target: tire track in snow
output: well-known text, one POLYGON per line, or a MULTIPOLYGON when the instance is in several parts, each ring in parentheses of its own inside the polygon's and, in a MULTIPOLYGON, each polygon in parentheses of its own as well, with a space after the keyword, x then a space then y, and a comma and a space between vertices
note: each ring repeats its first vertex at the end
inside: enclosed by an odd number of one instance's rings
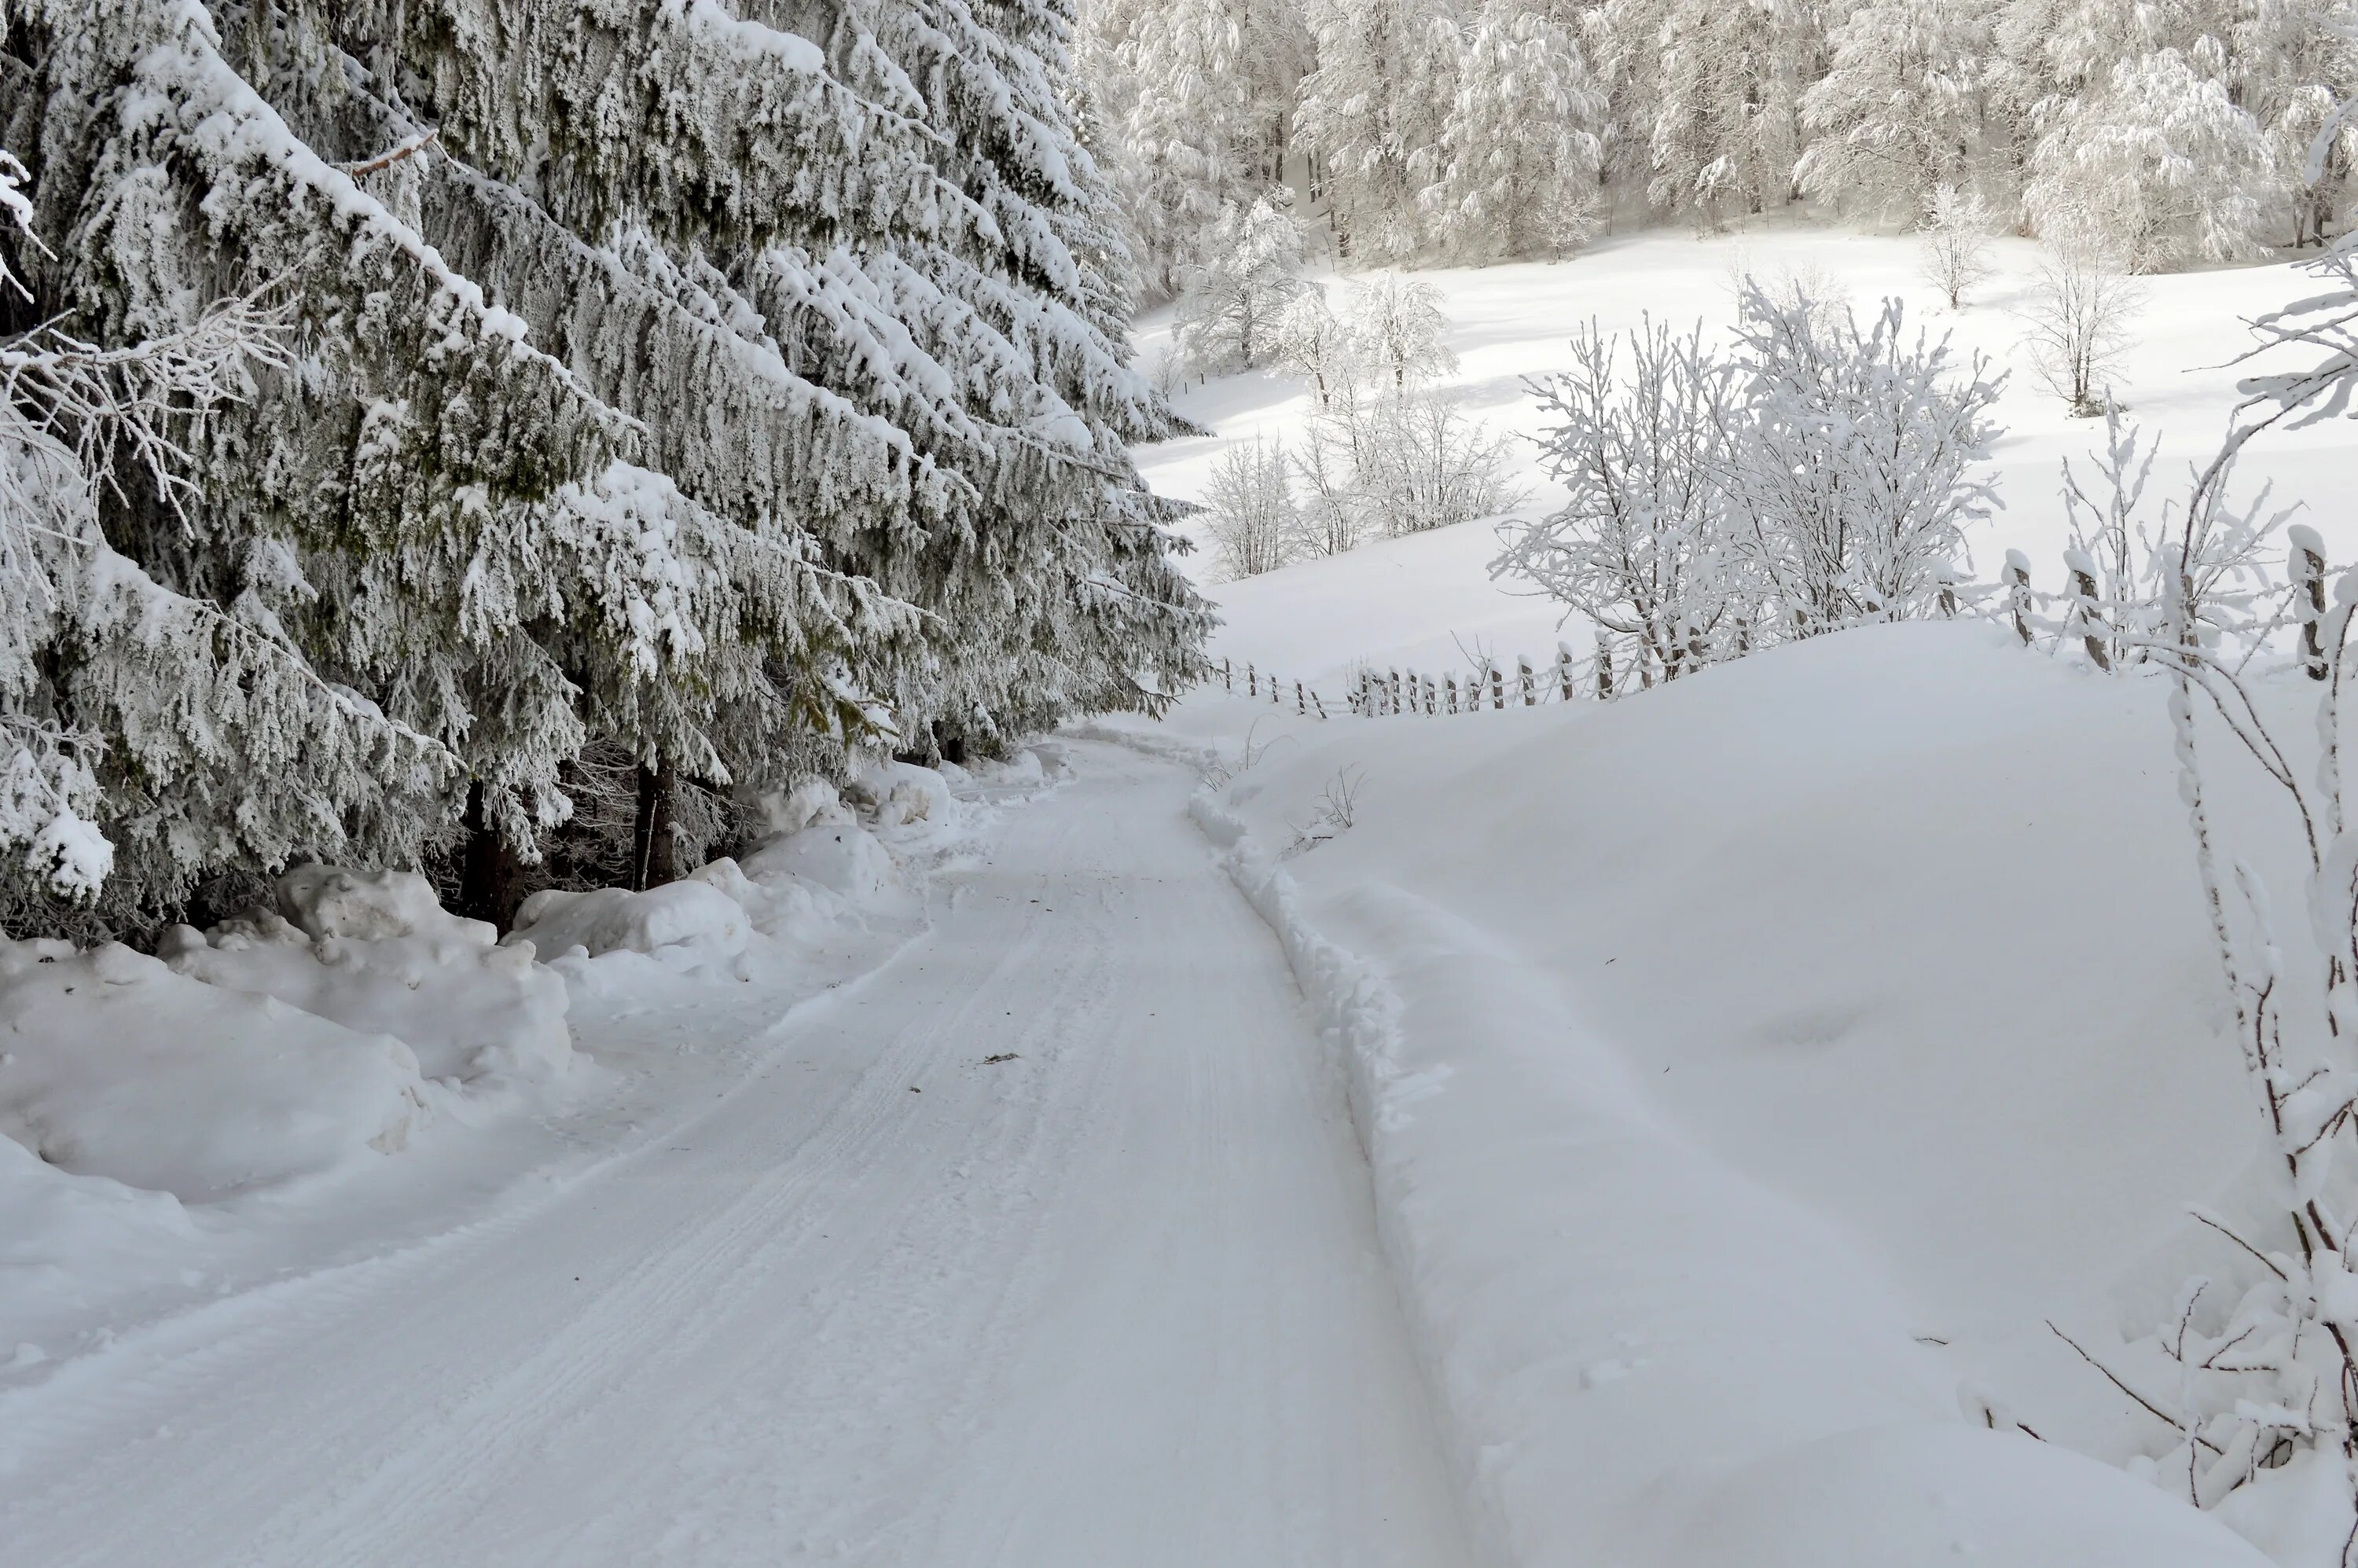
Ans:
POLYGON ((1010 820, 995 864, 963 871, 936 926, 880 971, 797 1011, 786 1045, 665 1147, 643 1149, 454 1245, 246 1303, 234 1325, 187 1325, 139 1358, 108 1357, 81 1374, 81 1415, 44 1426, 39 1485, 0 1477, 0 1564, 185 1565, 783 1563, 818 1559, 917 1568, 1199 1568, 1207 1563, 1455 1568, 1466 1555, 1397 1310, 1375 1261, 1364 1172, 1277 950, 1180 815, 1187 782, 1172 768, 1092 749, 1089 777, 1010 820))

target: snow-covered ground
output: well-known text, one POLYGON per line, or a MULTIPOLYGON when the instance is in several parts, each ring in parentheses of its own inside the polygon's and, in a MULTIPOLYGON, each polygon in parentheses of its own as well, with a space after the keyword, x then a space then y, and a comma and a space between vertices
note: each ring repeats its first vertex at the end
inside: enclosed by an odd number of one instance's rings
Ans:
MULTIPOLYGON (((1536 437, 1540 415, 1522 381, 1563 368, 1567 339, 1591 319, 1614 332, 1653 319, 1723 330, 1736 315, 1735 278, 1747 270, 1767 281, 1806 280, 1814 291, 1871 311, 1887 296, 1903 299, 1910 324, 1987 355, 2012 377, 1992 416, 2006 430, 1993 455, 2004 511, 1974 533, 1973 568, 1993 580, 2009 547, 2026 551, 2040 588, 2059 588, 2068 526, 2060 492, 2061 461, 2081 460, 2104 438, 2101 423, 2077 419, 2039 383, 2020 343, 2039 258, 2031 242, 1996 241, 1998 273, 1953 314, 1919 276, 1913 240, 1773 226, 1754 233, 1702 240, 1662 229, 1606 240, 1563 262, 1417 272, 1441 292, 1460 369, 1441 382, 1495 429, 1536 437)), ((1487 577, 1498 544, 1490 525, 1472 524, 1389 541, 1241 582, 1222 582, 1209 548, 1189 557, 1189 568, 1226 617, 1214 654, 1328 685, 1363 655, 1438 672, 1468 666, 1461 647, 1545 660, 1560 637, 1559 607, 1487 577)), ((2215 453, 2245 368, 2229 362, 2253 345, 2244 319, 2317 293, 2316 280, 2291 265, 2153 276, 2115 391, 2130 419, 2162 440, 2150 503, 2182 492, 2186 464, 2215 453)), ((1312 407, 1299 378, 1265 371, 1185 385, 1175 406, 1211 434, 1141 449, 1141 470, 1160 492, 1200 500, 1222 449, 1261 434, 1294 440, 1312 407)), ((2358 448, 2342 421, 2268 437, 2242 468, 2245 490, 2273 480, 2278 503, 2301 499, 2337 559, 2358 558, 2358 523, 2335 503, 2358 490, 2358 448)), ((1561 492, 1540 470, 1535 446, 1516 442, 1516 472, 1527 517, 1552 511, 1561 492)), ((1169 343, 1169 311, 1146 319, 1137 338, 1143 361, 1152 364, 1169 343)))
MULTIPOLYGON (((1315 1563, 1448 1568, 1473 1563, 1378 1236, 1364 1163, 1282 954, 1184 816, 1192 774, 1092 746, 1074 785, 1003 820, 983 856, 937 874, 932 925, 881 968, 803 1006, 722 1072, 668 1077, 661 1130, 615 1153, 609 1130, 553 1126, 546 1137, 604 1144, 497 1197, 466 1226, 247 1292, 94 1347, 0 1395, 0 1562, 15 1564, 695 1564, 826 1563, 1079 1568, 1315 1563)), ((708 981, 618 1023, 648 1057, 742 1039, 755 1013, 708 981)))
MULTIPOLYGON (((1208 748, 1235 776, 1200 799, 1198 815, 1280 934, 1349 1070, 1388 1241, 1443 1402, 1444 1434, 1497 1561, 1525 1563, 2222 1564, 2258 1561, 2215 1519, 2117 1468, 2169 1437, 2066 1346, 2046 1322, 2169 1389, 2123 1341, 2148 1336, 2190 1274, 2234 1280, 2239 1257, 2187 1215, 2190 1203, 2266 1231, 2255 1178, 2261 1132, 2222 1012, 2157 681, 2106 679, 2020 649, 1989 626, 1939 624, 1857 633, 1770 653, 1621 703, 1318 724, 1237 699, 1195 698, 1166 725, 1109 727, 1158 752, 1208 748), (1350 826, 1318 822, 1330 784, 1357 780, 1350 826)), ((2299 1568, 2335 1563, 2348 1519, 2335 1464, 2277 1475, 2225 1516, 2299 1568)), ((2238 790, 2227 814, 2259 820, 2257 794, 2238 790)))
MULTIPOLYGON (((2165 1420, 2113 1387, 2070 1338, 2163 1409, 2183 1393, 2153 1339, 2195 1274, 2232 1293, 2261 1265, 2188 1211, 2273 1243, 2258 1116, 2225 1024, 2158 680, 2107 676, 1972 622, 1880 628, 1777 649, 1619 702, 1325 723, 1206 690, 1161 722, 1107 719, 987 779, 884 768, 846 812, 823 790, 774 801, 773 840, 660 892, 542 896, 503 947, 396 877, 299 873, 271 913, 165 941, 157 956, 0 945, 0 1565, 358 1563, 1398 1564, 1400 1568, 2337 1568, 2352 1511, 2339 1460, 2309 1455, 2198 1513, 2165 1420)), ((1790 232, 1736 242, 1617 240, 1565 265, 1443 274, 1467 392, 1488 418, 1530 427, 1520 389, 1579 319, 1727 317, 1733 261, 1924 302, 1906 243, 1790 232)), ((1492 535, 1475 524, 1213 588, 1228 618, 1217 653, 1327 683, 1357 658, 1463 671, 1461 647, 1546 656, 1555 613, 1487 579, 1492 535)), ((2234 395, 2236 321, 2305 291, 2286 268, 2158 278, 2124 395, 2177 464, 2212 449, 2234 395)), ((2017 546, 2051 580, 2063 542, 2055 470, 2095 436, 2020 377, 2003 406, 2005 513, 1975 543, 1984 572, 2017 546)), ((1182 406, 1218 432, 1143 454, 1159 486, 1195 494, 1221 445, 1303 416, 1300 389, 1252 375, 1188 391, 1182 406)), ((2346 559, 2358 450, 2337 424, 2256 447, 2252 461, 2346 559)), ((2249 767, 2216 778, 2217 819, 2261 875, 2290 886, 2298 845, 2249 767)), ((2009 272, 1942 328, 2007 351, 2028 253, 2008 246, 2009 272)))

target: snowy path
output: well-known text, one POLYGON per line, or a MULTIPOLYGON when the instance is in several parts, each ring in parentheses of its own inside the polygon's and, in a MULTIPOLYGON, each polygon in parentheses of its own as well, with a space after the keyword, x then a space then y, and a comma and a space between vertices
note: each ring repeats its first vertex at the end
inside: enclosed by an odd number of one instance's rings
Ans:
POLYGON ((936 928, 879 973, 806 1009, 778 1057, 697 1121, 544 1202, 418 1249, 226 1302, 66 1369, 0 1443, 0 1563, 53 1568, 229 1565, 851 1563, 1026 1568, 1453 1568, 1467 1559, 1400 1315, 1376 1251, 1364 1165, 1277 948, 1185 821, 1178 771, 1094 746, 1076 784, 1006 819, 993 865, 946 877, 936 928))

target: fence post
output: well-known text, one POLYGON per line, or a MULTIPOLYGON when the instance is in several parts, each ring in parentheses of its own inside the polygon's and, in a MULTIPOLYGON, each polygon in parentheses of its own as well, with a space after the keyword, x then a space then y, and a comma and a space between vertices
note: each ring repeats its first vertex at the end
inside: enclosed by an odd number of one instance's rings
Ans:
POLYGON ((1436 716, 1439 711, 1437 684, 1429 674, 1423 677, 1423 707, 1427 716, 1436 716))
POLYGON ((1492 705, 1495 710, 1503 710, 1506 706, 1503 675, 1503 666, 1494 662, 1489 662, 1489 668, 1492 705))
POLYGON ((2321 642, 2320 623, 2326 609, 2324 580, 2325 559, 2321 539, 2308 524, 2295 524, 2287 530, 2292 548, 2291 574, 2296 589, 2296 612, 2302 621, 2301 644, 2306 673, 2312 680, 2326 681, 2330 672, 2321 642))
POLYGON ((2114 665, 2100 634, 2105 624, 2098 609, 2096 576, 2093 562, 2082 552, 2071 548, 2065 552, 2065 562, 2074 598, 2071 618, 2072 627, 2082 633, 2087 654, 2099 670, 2109 673, 2114 665))
POLYGON ((1596 640, 1596 678, 1597 695, 1600 701, 1609 701, 1614 695, 1615 680, 1610 646, 1600 632, 1596 640))
POLYGON ((2028 646, 2033 640, 2033 633, 2029 624, 2030 593, 2028 559, 2017 550, 2008 550, 2004 576, 2007 586, 2013 625, 2021 642, 2028 646))
POLYGON ((1294 684, 1294 691, 1297 702, 1297 711, 1299 715, 1307 716, 1308 710, 1303 687, 1298 679, 1294 684))
POLYGON ((1574 660, 1567 643, 1559 641, 1556 665, 1556 676, 1562 700, 1568 704, 1574 699, 1574 660))
POLYGON ((1938 564, 1935 569, 1935 579, 1938 591, 1937 603, 1940 612, 1944 619, 1954 620, 1958 611, 1956 591, 1960 577, 1958 569, 1953 563, 1944 560, 1938 564))
POLYGON ((1533 667, 1527 655, 1518 654, 1520 689, 1522 704, 1527 707, 1537 706, 1537 692, 1533 667))
POLYGON ((1328 716, 1324 707, 1323 700, 1314 688, 1310 694, 1311 699, 1316 709, 1316 716, 1323 721, 1326 720, 1328 716))
POLYGON ((1460 712, 1460 697, 1458 678, 1453 671, 1446 678, 1445 687, 1445 711, 1453 715, 1460 712))
POLYGON ((1231 664, 1228 658, 1224 657, 1221 667, 1225 689, 1232 695, 1233 689, 1233 679, 1231 664))
POLYGON ((1389 671, 1389 691, 1390 711, 1396 716, 1401 712, 1401 678, 1400 670, 1395 666, 1389 671))
POLYGON ((1281 703, 1282 688, 1280 680, 1272 674, 1268 684, 1272 706, 1277 706, 1281 703))
POLYGON ((1258 678, 1255 665, 1249 661, 1248 669, 1249 697, 1258 697, 1258 678))

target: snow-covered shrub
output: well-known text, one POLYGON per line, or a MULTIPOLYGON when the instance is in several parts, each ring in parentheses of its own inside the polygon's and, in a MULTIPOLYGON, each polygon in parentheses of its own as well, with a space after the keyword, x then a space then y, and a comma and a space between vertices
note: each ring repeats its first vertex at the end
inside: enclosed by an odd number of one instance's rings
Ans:
POLYGON ((1497 516, 1516 503, 1517 494, 1508 481, 1508 440, 1466 413, 1458 396, 1445 391, 1425 390, 1380 398, 1369 412, 1355 484, 1369 526, 1390 537, 1497 516))
POLYGON ((1967 555, 1964 528, 1994 509, 1996 493, 1977 471, 1997 433, 1987 414, 2005 381, 1981 355, 1961 362, 1943 339, 1907 338, 1902 306, 1893 298, 1865 326, 1846 308, 1831 320, 1808 306, 1747 287, 1737 330, 1747 382, 1745 426, 1725 466, 1746 524, 1740 535, 1747 556, 1798 634, 1867 619, 1897 619, 1923 611, 1936 596, 1940 571, 1967 555))
POLYGON ((1565 506, 1538 522, 1506 524, 1492 574, 1520 576, 1632 648, 1631 661, 1643 685, 1671 678, 1718 657, 1742 616, 1758 614, 1758 587, 1747 572, 1725 479, 1736 420, 1735 367, 1705 350, 1699 328, 1682 338, 1650 321, 1622 341, 1591 324, 1572 341, 1572 369, 1532 384, 1548 422, 1541 445, 1549 472, 1570 492, 1565 506))
POLYGON ((538 1077, 563 1071, 572 1056, 564 986, 523 949, 497 947, 492 925, 447 914, 422 877, 402 872, 361 873, 308 865, 279 879, 279 913, 260 912, 200 932, 184 925, 172 928, 158 945, 158 955, 176 971, 225 989, 267 996, 362 1033, 390 1035, 410 1047, 425 1076, 435 1078, 538 1077))
POLYGON ((1280 438, 1256 437, 1249 442, 1229 447, 1217 462, 1204 499, 1210 514, 1210 533, 1224 574, 1233 579, 1256 576, 1282 568, 1296 557, 1302 545, 1303 521, 1293 495, 1292 463, 1280 438))
POLYGON ((1328 406, 1339 386, 1347 386, 1360 373, 1360 350, 1351 326, 1331 308, 1324 286, 1307 285, 1290 301, 1280 321, 1274 357, 1276 363, 1303 376, 1310 384, 1322 409, 1328 406))
POLYGON ((1418 390, 1434 379, 1455 372, 1458 363, 1446 341, 1450 322, 1441 309, 1441 294, 1432 284, 1389 273, 1347 288, 1341 313, 1363 375, 1381 394, 1399 395, 1418 390))
POLYGON ((1521 574, 1625 643, 1643 685, 1788 637, 1931 612, 1953 586, 1967 524, 1987 514, 1996 498, 1977 470, 1996 433, 1986 416, 2003 383, 1980 357, 1960 363, 1943 340, 1907 339, 1901 305, 1889 299, 1869 324, 1801 290, 1773 293, 1747 276, 1743 283, 1736 355, 1725 361, 1705 348, 1699 330, 1682 340, 1650 323, 1630 337, 1628 378, 1619 375, 1617 345, 1593 329, 1574 342, 1575 370, 1533 387, 1553 421, 1545 442, 1551 467, 1572 492, 1566 508, 1539 523, 1509 524, 1493 572, 1521 574))
POLYGON ((1919 262, 1923 277, 1944 297, 1952 309, 1963 309, 1967 293, 1992 276, 1991 237, 1996 230, 1996 216, 1978 193, 1942 184, 1925 199, 1919 262))
POLYGON ((948 824, 956 808, 946 776, 936 769, 886 759, 865 766, 844 793, 854 805, 860 821, 874 831, 884 832, 923 825, 937 827, 948 824))
POLYGON ((425 1087, 414 1053, 398 1040, 352 1030, 265 997, 202 983, 117 944, 80 950, 59 940, 0 941, 0 1131, 53 1165, 201 1202, 403 1148, 425 1114, 425 1087))
POLYGON ((1254 369, 1277 357, 1288 308, 1302 291, 1303 242, 1299 224, 1274 196, 1263 196, 1230 209, 1214 232, 1206 257, 1186 270, 1174 337, 1191 368, 1200 374, 1254 369))
POLYGON ((2118 273, 2103 252, 2085 243, 2069 241, 2049 245, 2039 267, 2039 277, 2023 317, 2026 344, 2039 379, 2080 417, 2095 417, 2115 406, 2112 383, 2131 343, 2130 324, 2146 299, 2142 287, 2118 273))
POLYGON ((511 952, 521 952, 526 944, 541 960, 553 960, 579 946, 594 958, 618 950, 700 963, 732 957, 744 951, 752 924, 745 909, 713 882, 691 878, 640 892, 613 888, 579 892, 545 890, 526 899, 505 942, 511 952))

